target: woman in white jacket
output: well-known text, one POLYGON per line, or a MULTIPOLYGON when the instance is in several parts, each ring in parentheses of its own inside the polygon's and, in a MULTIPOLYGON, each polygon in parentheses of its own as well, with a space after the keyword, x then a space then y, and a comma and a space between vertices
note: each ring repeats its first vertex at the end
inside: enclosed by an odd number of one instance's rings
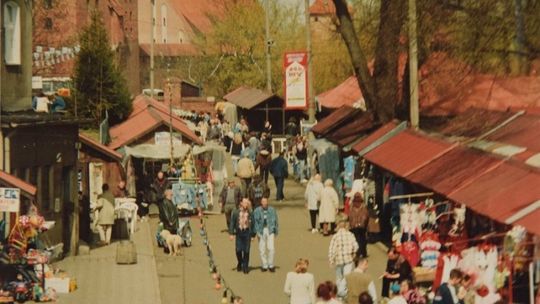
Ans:
POLYGON ((338 213, 339 201, 338 195, 336 191, 333 186, 333 182, 331 179, 327 179, 324 184, 324 188, 321 192, 321 203, 319 211, 319 221, 323 226, 323 235, 327 236, 329 233, 328 228, 329 224, 335 223, 336 215, 338 213))
POLYGON ((319 205, 321 197, 321 193, 323 189, 323 185, 321 181, 321 177, 320 174, 316 174, 311 178, 306 187, 304 196, 306 200, 306 206, 309 211, 310 215, 311 225, 311 229, 312 233, 317 233, 316 224, 316 218, 318 213, 319 205))
POLYGON ((305 259, 300 258, 296 263, 295 267, 295 271, 292 271, 287 274, 286 280, 284 288, 284 291, 290 298, 289 304, 314 304, 315 302, 314 278, 313 274, 307 272, 309 261, 305 259))

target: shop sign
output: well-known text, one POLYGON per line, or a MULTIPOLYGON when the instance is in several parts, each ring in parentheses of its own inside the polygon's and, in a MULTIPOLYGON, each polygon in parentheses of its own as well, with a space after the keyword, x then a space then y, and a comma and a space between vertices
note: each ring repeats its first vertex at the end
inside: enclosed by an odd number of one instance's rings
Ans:
POLYGON ((285 109, 306 109, 308 104, 308 79, 307 75, 308 71, 307 69, 308 57, 307 52, 303 51, 299 52, 288 52, 284 54, 284 60, 283 67, 285 76, 284 80, 285 109))
POLYGON ((19 212, 20 208, 20 189, 16 188, 0 188, 0 212, 19 212))

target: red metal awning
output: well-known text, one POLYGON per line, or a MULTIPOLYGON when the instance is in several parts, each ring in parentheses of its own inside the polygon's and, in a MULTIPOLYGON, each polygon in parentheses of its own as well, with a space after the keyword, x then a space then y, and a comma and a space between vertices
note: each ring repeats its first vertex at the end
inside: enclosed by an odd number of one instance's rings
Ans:
POLYGON ((33 185, 26 182, 25 181, 18 178, 3 171, 0 171, 0 182, 5 185, 11 187, 18 188, 23 192, 30 196, 35 196, 37 192, 37 188, 33 185))
POLYGON ((386 141, 376 148, 364 155, 364 157, 371 162, 385 169, 390 171, 399 176, 405 177, 448 151, 452 149, 453 145, 445 141, 423 135, 411 130, 405 130, 386 141))
POLYGON ((503 161, 503 159, 491 156, 483 152, 463 147, 454 147, 453 149, 442 155, 406 177, 410 181, 421 185, 443 195, 447 196, 453 191, 471 183, 476 178, 482 174, 500 165, 503 161))
POLYGON ((361 110, 353 108, 349 106, 342 106, 320 121, 310 130, 317 135, 322 136, 333 130, 337 126, 344 121, 360 112, 361 110))
POLYGON ((361 136, 365 136, 367 132, 373 128, 375 123, 373 117, 370 113, 366 112, 359 112, 344 123, 340 126, 327 133, 326 138, 330 141, 336 144, 341 147, 345 146, 353 142, 361 136))
POLYGON ((398 124, 394 122, 391 122, 381 127, 371 134, 359 142, 355 144, 354 143, 353 150, 358 153, 359 153, 363 150, 376 142, 381 139, 388 134, 393 130, 395 130, 398 126, 398 124))

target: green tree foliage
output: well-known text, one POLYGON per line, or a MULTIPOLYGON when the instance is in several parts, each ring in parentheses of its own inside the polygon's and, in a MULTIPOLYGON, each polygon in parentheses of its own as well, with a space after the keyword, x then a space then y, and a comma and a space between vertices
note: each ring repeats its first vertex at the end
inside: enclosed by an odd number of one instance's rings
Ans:
MULTIPOLYGON (((262 3, 258 1, 232 1, 226 3, 224 17, 220 18, 214 18, 213 30, 205 36, 199 36, 195 43, 203 54, 199 57, 183 61, 184 75, 189 74, 189 79, 204 86, 207 95, 213 95, 222 96, 239 86, 244 85, 260 88, 266 88, 265 37, 265 12, 262 3), (189 73, 184 70, 188 67, 189 73)), ((273 43, 271 47, 272 77, 272 87, 274 92, 280 93, 282 89, 282 83, 281 70, 284 51, 302 49, 305 44, 304 28, 300 21, 298 9, 284 8, 279 5, 277 1, 270 0, 270 33, 273 43)))
POLYGON ((126 82, 114 61, 114 52, 111 50, 107 33, 100 16, 98 12, 93 12, 90 24, 86 27, 82 29, 80 36, 80 43, 81 49, 76 59, 74 80, 75 92, 78 103, 78 115, 85 118, 89 118, 99 122, 103 119, 106 110, 108 111, 111 124, 117 123, 123 120, 130 112, 132 107, 129 93, 126 82))

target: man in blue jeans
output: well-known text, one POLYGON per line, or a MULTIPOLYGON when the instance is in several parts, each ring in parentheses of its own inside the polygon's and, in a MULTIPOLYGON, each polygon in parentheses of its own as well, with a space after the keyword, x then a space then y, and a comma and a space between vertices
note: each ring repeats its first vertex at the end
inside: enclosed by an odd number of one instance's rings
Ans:
POLYGON ((261 205, 255 209, 254 214, 255 231, 259 242, 259 249, 262 262, 262 271, 265 272, 269 270, 271 272, 275 272, 274 257, 275 251, 274 240, 278 233, 278 219, 276 211, 273 207, 269 206, 267 197, 263 197, 261 200, 261 205))
POLYGON ((276 186, 276 201, 280 201, 284 200, 284 196, 283 191, 284 181, 288 176, 288 166, 287 162, 284 157, 284 152, 282 151, 279 156, 272 160, 270 167, 270 172, 274 177, 275 182, 276 186))
POLYGON ((249 208, 250 202, 246 197, 240 202, 238 210, 237 208, 232 212, 229 229, 230 239, 231 241, 236 238, 235 247, 238 264, 237 265, 237 271, 242 271, 247 275, 249 271, 249 263, 250 245, 251 239, 255 237, 255 233, 253 215, 249 208))

